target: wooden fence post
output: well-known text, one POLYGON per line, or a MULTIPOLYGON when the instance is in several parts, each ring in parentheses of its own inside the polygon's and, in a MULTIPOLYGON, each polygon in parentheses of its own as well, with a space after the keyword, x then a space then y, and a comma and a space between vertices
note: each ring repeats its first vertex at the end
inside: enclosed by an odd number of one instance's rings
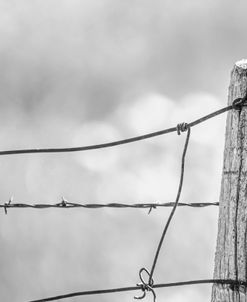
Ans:
MULTIPOLYGON (((247 276, 247 107, 242 107, 241 110, 233 110, 229 111, 227 118, 225 139, 224 160, 221 185, 217 243, 215 259, 214 279, 223 279, 246 280, 247 276)), ((230 106, 236 98, 245 96, 247 89, 247 60, 242 60, 236 63, 231 74, 231 80, 229 90, 228 103, 230 106)), ((227 285, 214 284, 212 290, 212 302, 242 302, 247 301, 247 292, 246 288, 227 285)))

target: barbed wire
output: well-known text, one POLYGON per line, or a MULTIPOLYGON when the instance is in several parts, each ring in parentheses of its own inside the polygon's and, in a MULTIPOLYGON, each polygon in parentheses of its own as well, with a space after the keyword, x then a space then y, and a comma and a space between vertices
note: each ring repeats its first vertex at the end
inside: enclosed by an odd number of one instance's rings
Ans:
MULTIPOLYGON (((65 209, 82 208, 91 209, 109 208, 122 209, 128 208, 141 209, 149 209, 150 212, 153 209, 168 207, 173 207, 176 202, 167 202, 163 203, 159 202, 149 203, 135 203, 131 204, 123 203, 77 203, 69 202, 62 198, 62 202, 58 203, 51 204, 45 203, 23 203, 15 202, 1 203, 0 208, 4 208, 6 215, 8 209, 25 209, 29 208, 36 209, 41 209, 39 210, 46 209, 54 208, 65 209)), ((211 206, 219 206, 219 202, 199 202, 189 203, 181 202, 176 205, 180 207, 205 208, 211 206)))
MULTIPOLYGON (((0 151, 0 156, 7 155, 23 154, 46 153, 54 153, 75 152, 107 148, 115 146, 122 145, 143 140, 144 140, 158 136, 163 135, 174 132, 179 132, 178 126, 150 133, 121 140, 110 142, 99 144, 90 145, 77 147, 57 148, 38 148, 24 149, 6 150, 0 151)), ((225 107, 205 116, 202 117, 194 121, 187 124, 190 128, 191 127, 195 126, 205 121, 223 113, 233 109, 237 109, 245 100, 240 98, 236 100, 237 102, 232 105, 225 107)))
MULTIPOLYGON (((169 283, 154 284, 152 288, 163 288, 183 286, 193 285, 206 284, 231 285, 230 286, 231 288, 242 287, 246 288, 247 286, 247 282, 245 281, 229 279, 204 279, 200 280, 194 280, 177 282, 169 283)), ((138 285, 134 286, 124 287, 98 290, 94 290, 77 292, 60 295, 41 299, 29 301, 27 302, 45 302, 65 299, 74 297, 78 296, 95 295, 112 293, 123 292, 134 291, 139 290, 143 290, 142 285, 138 285)))

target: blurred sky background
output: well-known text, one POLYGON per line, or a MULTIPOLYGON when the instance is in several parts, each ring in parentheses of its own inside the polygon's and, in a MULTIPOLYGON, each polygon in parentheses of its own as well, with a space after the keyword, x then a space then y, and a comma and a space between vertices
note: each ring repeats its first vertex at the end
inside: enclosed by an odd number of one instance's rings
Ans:
MULTIPOLYGON (((138 135, 191 121, 226 105, 230 71, 236 61, 247 57, 246 1, 208 0, 165 1, 153 0, 38 0, 0 0, 0 149, 39 147, 66 147, 98 143, 138 135)), ((129 209, 69 210, 14 210, 0 214, 0 302, 23 302, 69 292, 134 285, 139 282, 138 271, 144 266, 150 269, 160 236, 170 209, 153 210, 149 216, 146 210, 129 209)), ((62 196, 73 202, 139 202, 174 201, 179 179, 181 156, 185 135, 170 134, 145 141, 104 150, 78 153, 7 156, 0 158, 1 204, 13 196, 15 202, 60 202, 62 196)), ((218 208, 213 207, 203 209, 179 208, 167 234, 154 275, 155 282, 160 283, 212 277, 217 230, 218 208)), ((224 115, 193 128, 186 163, 185 181, 181 202, 218 202, 223 156, 225 119, 224 115)), ((156 290, 158 301, 175 302, 210 301, 211 285, 156 290)), ((72 302, 87 301, 132 301, 135 292, 68 299, 72 302)), ((152 301, 152 295, 148 295, 145 301, 152 301)))

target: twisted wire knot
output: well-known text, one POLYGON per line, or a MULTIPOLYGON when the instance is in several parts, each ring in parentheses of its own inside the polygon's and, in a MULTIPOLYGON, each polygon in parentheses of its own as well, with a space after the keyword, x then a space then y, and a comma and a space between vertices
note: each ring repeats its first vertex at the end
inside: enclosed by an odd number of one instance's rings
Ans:
POLYGON ((183 132, 184 132, 188 130, 189 126, 187 123, 183 122, 184 123, 179 123, 176 128, 177 128, 177 134, 180 135, 182 131, 183 132))
POLYGON ((139 276, 141 281, 142 282, 137 284, 137 285, 143 292, 144 293, 140 296, 134 296, 134 299, 141 299, 145 298, 146 294, 146 292, 151 291, 153 295, 153 301, 155 302, 156 300, 156 296, 155 292, 153 288, 154 282, 153 278, 150 278, 150 274, 148 270, 145 268, 141 268, 139 272, 139 276), (146 282, 143 277, 143 272, 145 272, 148 276, 150 281, 146 282))

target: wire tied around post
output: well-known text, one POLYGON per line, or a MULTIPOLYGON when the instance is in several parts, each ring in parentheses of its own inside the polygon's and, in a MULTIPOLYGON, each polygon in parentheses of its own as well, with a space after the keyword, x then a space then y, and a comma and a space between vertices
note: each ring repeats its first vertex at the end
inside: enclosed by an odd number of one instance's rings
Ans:
POLYGON ((141 268, 139 272, 139 276, 141 281, 142 282, 137 284, 137 285, 143 292, 144 293, 140 296, 134 296, 134 299, 140 299, 138 300, 145 298, 146 294, 147 291, 151 291, 153 295, 153 301, 155 302, 156 300, 156 296, 155 292, 153 288, 154 282, 153 278, 150 279, 150 272, 145 268, 141 268), (143 277, 143 272, 145 272, 148 276, 150 281, 146 282, 143 277))
POLYGON ((242 99, 241 97, 234 100, 232 104, 232 108, 239 111, 243 106, 247 106, 247 92, 246 94, 242 99))

